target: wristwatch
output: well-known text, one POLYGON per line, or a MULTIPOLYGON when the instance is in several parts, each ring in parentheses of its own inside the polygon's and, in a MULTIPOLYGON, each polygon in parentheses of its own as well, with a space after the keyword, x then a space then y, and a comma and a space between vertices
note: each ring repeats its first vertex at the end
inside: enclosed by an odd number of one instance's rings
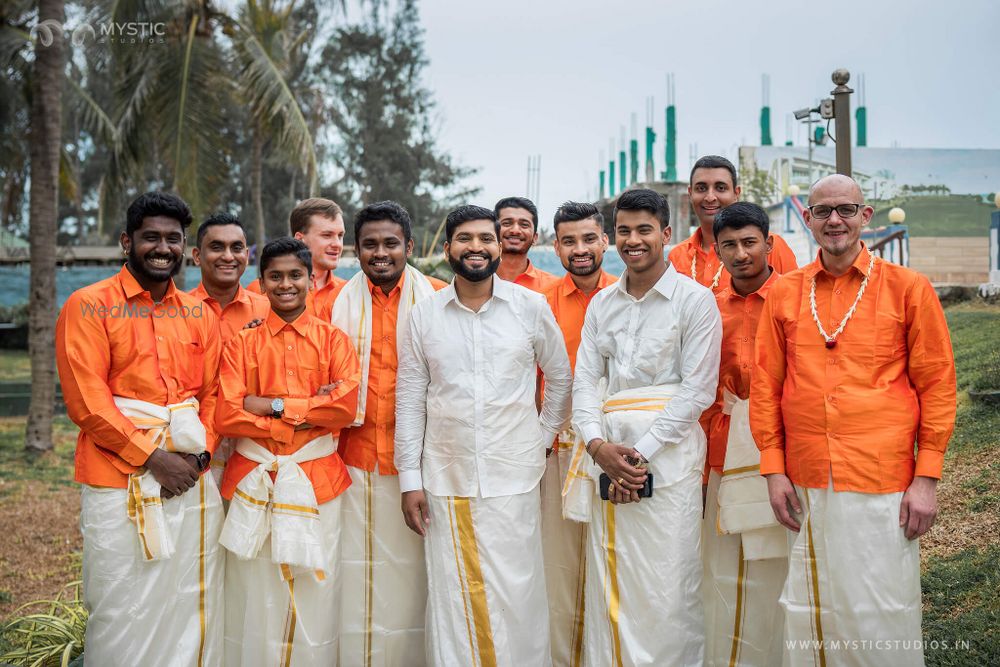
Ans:
POLYGON ((206 451, 195 455, 197 459, 198 463, 198 469, 200 473, 205 470, 209 467, 211 459, 211 454, 206 451))
POLYGON ((271 403, 272 417, 276 419, 282 418, 284 410, 284 403, 283 399, 279 397, 280 398, 274 398, 271 403))

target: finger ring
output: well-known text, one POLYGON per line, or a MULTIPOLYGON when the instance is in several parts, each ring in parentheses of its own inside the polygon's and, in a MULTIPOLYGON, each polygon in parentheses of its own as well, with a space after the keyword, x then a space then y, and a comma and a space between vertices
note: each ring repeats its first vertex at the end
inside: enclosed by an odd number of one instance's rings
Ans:
POLYGON ((617 482, 619 486, 623 486, 624 484, 624 479, 625 478, 621 477, 617 480, 617 482))

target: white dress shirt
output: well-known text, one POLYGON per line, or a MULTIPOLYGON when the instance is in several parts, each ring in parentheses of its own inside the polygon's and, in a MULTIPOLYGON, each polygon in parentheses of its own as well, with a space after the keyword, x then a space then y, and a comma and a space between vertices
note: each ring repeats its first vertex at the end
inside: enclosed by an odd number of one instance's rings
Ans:
POLYGON ((573 422, 586 443, 596 438, 606 439, 602 426, 602 405, 604 397, 597 388, 601 377, 608 378, 607 395, 626 389, 680 383, 680 390, 656 418, 649 430, 634 446, 648 461, 665 446, 678 443, 697 425, 700 414, 714 401, 719 372, 722 329, 721 317, 712 291, 679 273, 671 265, 655 285, 639 300, 627 293, 627 273, 614 285, 600 291, 587 308, 576 365, 573 392, 573 422))
POLYGON ((573 379, 563 338, 544 296, 493 276, 493 296, 475 313, 458 300, 453 284, 413 306, 407 330, 401 333, 396 400, 395 461, 402 493, 422 488, 439 496, 490 497, 530 492, 543 476, 546 449, 569 415, 573 379), (545 377, 544 402, 539 416, 535 402, 537 369, 540 365, 545 377))

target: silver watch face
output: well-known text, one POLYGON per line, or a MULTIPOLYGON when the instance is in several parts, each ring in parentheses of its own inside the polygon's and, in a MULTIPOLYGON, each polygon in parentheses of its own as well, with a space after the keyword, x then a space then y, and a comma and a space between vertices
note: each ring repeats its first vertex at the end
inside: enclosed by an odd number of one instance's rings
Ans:
POLYGON ((273 412, 283 412, 284 408, 284 403, 282 398, 274 398, 271 403, 271 408, 273 412))

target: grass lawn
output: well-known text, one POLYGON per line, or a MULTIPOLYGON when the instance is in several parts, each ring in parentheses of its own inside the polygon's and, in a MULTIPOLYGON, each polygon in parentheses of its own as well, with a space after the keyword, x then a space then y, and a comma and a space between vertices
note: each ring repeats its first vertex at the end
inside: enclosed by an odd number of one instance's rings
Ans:
POLYGON ((30 368, 30 360, 26 351, 20 350, 12 350, 0 349, 0 382, 26 382, 30 380, 31 373, 30 368))
POLYGON ((888 213, 893 206, 901 206, 906 212, 906 223, 910 236, 988 236, 991 212, 995 210, 995 206, 978 201, 978 197, 965 195, 948 196, 914 196, 890 202, 871 202, 876 209, 876 213, 871 223, 873 227, 889 224, 888 213))
POLYGON ((946 458, 944 478, 939 486, 940 511, 937 526, 922 540, 924 616, 923 623, 927 664, 943 666, 1000 664, 1000 547, 1000 407, 971 402, 966 392, 970 389, 1000 389, 1000 366, 997 345, 1000 340, 1000 307, 962 304, 946 310, 955 353, 960 397, 956 427, 946 458), (955 641, 969 641, 969 648, 953 648, 955 641))

